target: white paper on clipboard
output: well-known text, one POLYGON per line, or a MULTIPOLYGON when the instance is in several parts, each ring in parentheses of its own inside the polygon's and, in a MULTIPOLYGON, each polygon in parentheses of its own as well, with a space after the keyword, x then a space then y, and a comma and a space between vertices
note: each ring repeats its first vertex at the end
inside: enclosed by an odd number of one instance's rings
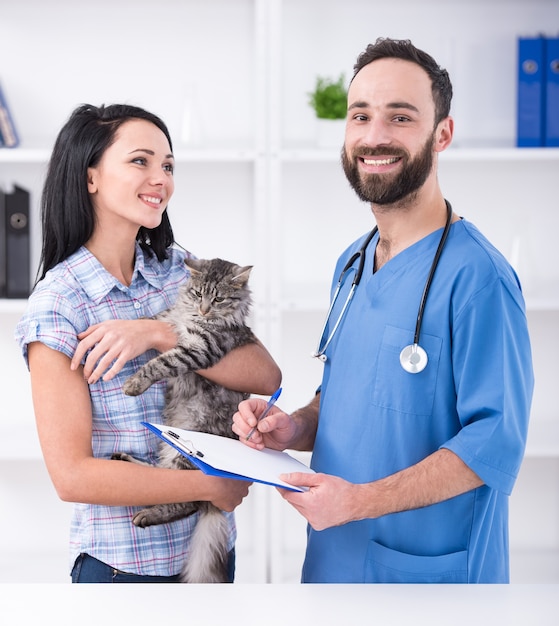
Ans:
POLYGON ((306 489, 291 485, 279 479, 280 474, 295 472, 314 473, 313 470, 287 453, 270 449, 258 450, 249 447, 235 439, 194 431, 143 422, 143 424, 163 440, 198 466, 204 473, 237 479, 253 481, 298 491, 306 489))

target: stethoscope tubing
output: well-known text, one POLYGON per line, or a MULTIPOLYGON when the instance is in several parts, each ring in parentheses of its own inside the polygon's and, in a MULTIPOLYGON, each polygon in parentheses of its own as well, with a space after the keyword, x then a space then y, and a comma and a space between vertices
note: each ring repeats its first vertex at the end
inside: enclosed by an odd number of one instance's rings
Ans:
POLYGON ((369 234, 358 252, 353 254, 342 270, 327 313, 323 325, 318 345, 316 351, 311 355, 324 362, 326 358, 325 352, 333 338, 352 299, 356 289, 360 282, 364 270, 365 254, 366 249, 378 230, 376 225, 369 234), (346 273, 352 268, 354 263, 359 258, 359 263, 354 275, 348 296, 345 302, 332 330, 329 334, 323 346, 321 346, 323 337, 334 306, 337 300, 346 273))
POLYGON ((445 200, 445 202, 447 209, 447 217, 444 229, 439 242, 422 295, 417 316, 413 342, 416 347, 419 343, 419 337, 426 303, 433 278, 439 263, 440 258, 450 230, 452 214, 452 209, 450 203, 445 200))

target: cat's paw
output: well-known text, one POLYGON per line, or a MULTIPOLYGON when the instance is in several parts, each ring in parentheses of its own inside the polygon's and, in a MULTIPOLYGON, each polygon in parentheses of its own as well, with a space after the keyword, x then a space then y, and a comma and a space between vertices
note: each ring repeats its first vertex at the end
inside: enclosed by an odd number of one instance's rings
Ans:
POLYGON ((189 516, 196 512, 199 508, 199 502, 187 502, 185 503, 163 504, 150 506, 143 509, 134 515, 132 521, 135 526, 144 528, 153 525, 157 525, 172 522, 189 516))
POLYGON ((146 528, 152 525, 160 524, 161 522, 158 515, 154 513, 153 508, 149 507, 139 511, 132 519, 133 524, 138 527, 146 528))
POLYGON ((149 383, 142 382, 140 378, 134 375, 126 380, 123 385, 122 389, 125 394, 131 396, 136 396, 140 395, 149 387, 149 383))
POLYGON ((142 465, 149 466, 150 464, 139 460, 127 453, 120 452, 116 452, 111 455, 111 460, 120 460, 128 462, 131 462, 142 465))
POLYGON ((111 455, 111 460, 120 460, 130 462, 136 462, 136 459, 130 455, 126 453, 118 452, 116 452, 111 455))

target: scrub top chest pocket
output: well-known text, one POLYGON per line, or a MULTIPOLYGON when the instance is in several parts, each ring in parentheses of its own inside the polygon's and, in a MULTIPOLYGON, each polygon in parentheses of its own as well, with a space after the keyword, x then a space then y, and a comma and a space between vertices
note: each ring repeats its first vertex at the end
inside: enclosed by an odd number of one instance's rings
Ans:
POLYGON ((429 357, 428 364, 424 370, 415 374, 411 375, 402 368, 400 362, 400 354, 403 346, 409 343, 410 330, 386 326, 383 335, 375 371, 375 383, 373 391, 372 404, 381 408, 418 416, 430 416, 433 409, 442 343, 442 339, 425 333, 421 334, 421 342, 429 357))

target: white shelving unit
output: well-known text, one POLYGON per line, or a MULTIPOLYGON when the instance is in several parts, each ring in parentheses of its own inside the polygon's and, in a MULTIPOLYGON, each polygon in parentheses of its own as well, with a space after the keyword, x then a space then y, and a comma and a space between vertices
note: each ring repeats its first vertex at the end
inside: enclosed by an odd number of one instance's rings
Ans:
MULTIPOLYGON (((63 0, 47 7, 39 0, 24 0, 2 8, 3 35, 0 41, 1 81, 23 140, 21 148, 0 151, 0 184, 9 187, 14 181, 32 190, 32 268, 36 270, 40 249, 38 201, 53 138, 71 110, 81 102, 131 102, 159 113, 168 123, 175 142, 176 190, 169 213, 178 241, 200 256, 218 256, 253 265, 254 329, 275 356, 284 373, 282 407, 293 410, 310 399, 321 378, 321 364, 311 357, 327 306, 332 269, 341 250, 373 225, 370 209, 353 196, 339 164, 339 150, 316 148, 315 121, 306 100, 316 75, 351 75, 355 56, 376 36, 408 37, 435 56, 450 71, 454 87, 455 145, 440 156, 440 183, 456 211, 473 222, 515 263, 525 288, 536 370, 536 391, 525 463, 511 500, 512 582, 559 582, 559 419, 554 393, 559 367, 552 348, 559 345, 559 255, 554 239, 559 229, 559 149, 514 149, 516 37, 559 23, 559 7, 554 0, 495 0, 402 2, 398 12, 377 0, 169 0, 163 8, 152 0, 99 0, 95 6, 63 0), (186 130, 195 138, 184 140, 186 130)), ((44 468, 35 431, 28 375, 11 335, 26 303, 17 299, 0 301, 0 391, 4 400, 0 417, 0 497, 18 517, 1 516, 0 553, 9 565, 0 581, 65 582, 68 506, 57 499, 44 468), (35 574, 28 573, 26 556, 40 563, 35 574)), ((237 582, 297 582, 305 544, 305 521, 271 489, 256 485, 238 513, 237 582)))

